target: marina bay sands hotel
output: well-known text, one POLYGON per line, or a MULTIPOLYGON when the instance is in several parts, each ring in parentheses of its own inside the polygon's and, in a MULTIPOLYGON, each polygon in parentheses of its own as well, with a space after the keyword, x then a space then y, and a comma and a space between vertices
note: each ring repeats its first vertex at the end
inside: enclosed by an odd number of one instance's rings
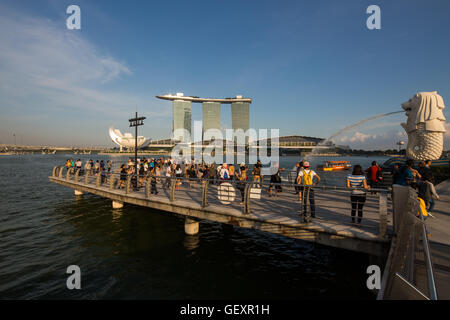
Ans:
MULTIPOLYGON (((191 134, 191 125, 192 103, 202 103, 202 122, 203 124, 202 133, 209 129, 221 129, 221 122, 220 118, 221 110, 221 104, 231 104, 232 122, 232 129, 242 129, 245 131, 249 129, 249 107, 252 100, 251 98, 244 98, 239 95, 234 98, 214 99, 216 98, 201 98, 193 96, 186 96, 182 93, 177 93, 175 96, 170 94, 166 95, 156 96, 157 98, 167 100, 173 101, 173 132, 175 133, 177 129, 185 129, 191 134)), ((175 140, 184 140, 182 135, 172 137, 175 140)))

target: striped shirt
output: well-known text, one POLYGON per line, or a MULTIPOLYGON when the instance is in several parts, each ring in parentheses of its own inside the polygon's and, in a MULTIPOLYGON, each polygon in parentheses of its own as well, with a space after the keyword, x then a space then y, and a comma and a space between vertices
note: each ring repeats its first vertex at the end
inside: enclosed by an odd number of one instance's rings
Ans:
MULTIPOLYGON (((355 188, 363 188, 364 186, 363 182, 367 179, 366 178, 364 175, 348 175, 347 178, 350 184, 350 187, 355 188)), ((352 194, 359 195, 361 195, 365 194, 365 191, 361 190, 352 190, 352 194)))

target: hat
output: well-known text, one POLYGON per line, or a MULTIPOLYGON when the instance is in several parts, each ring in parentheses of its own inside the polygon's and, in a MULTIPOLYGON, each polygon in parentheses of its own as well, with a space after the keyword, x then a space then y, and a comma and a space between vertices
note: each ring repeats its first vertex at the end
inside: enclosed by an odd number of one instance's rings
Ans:
POLYGON ((239 165, 241 166, 245 166, 245 163, 243 162, 239 165))
POLYGON ((310 167, 310 163, 308 161, 304 161, 303 166, 306 167, 310 167))

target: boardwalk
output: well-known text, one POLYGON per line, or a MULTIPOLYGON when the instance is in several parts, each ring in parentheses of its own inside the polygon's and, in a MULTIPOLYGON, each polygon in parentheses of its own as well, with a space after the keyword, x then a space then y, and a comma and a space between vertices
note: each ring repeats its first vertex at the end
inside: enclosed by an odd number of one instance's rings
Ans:
POLYGON ((86 177, 63 173, 61 168, 55 168, 49 179, 55 183, 72 188, 78 192, 86 192, 110 199, 119 204, 128 203, 183 215, 190 219, 215 221, 245 228, 254 229, 318 243, 325 245, 382 256, 387 253, 392 232, 391 209, 391 204, 386 198, 386 193, 382 192, 367 196, 362 225, 358 226, 351 223, 350 210, 349 191, 344 189, 325 187, 315 187, 316 211, 317 218, 306 224, 302 223, 299 215, 301 207, 292 185, 283 185, 283 192, 276 197, 270 197, 265 190, 268 186, 263 186, 262 194, 260 199, 248 199, 244 205, 240 203, 241 199, 240 192, 236 190, 234 199, 228 204, 222 204, 218 198, 218 185, 197 183, 196 188, 190 188, 187 181, 175 191, 170 188, 164 188, 158 183, 159 195, 153 195, 144 187, 137 191, 118 189, 114 187, 116 183, 111 183, 111 177, 102 184, 100 178, 95 176, 86 177))
POLYGON ((450 239, 449 235, 450 225, 450 181, 447 180, 436 187, 436 190, 440 196, 440 201, 436 201, 436 205, 433 214, 434 218, 427 219, 427 225, 431 233, 430 244, 435 274, 437 291, 439 298, 447 300, 450 299, 450 239))

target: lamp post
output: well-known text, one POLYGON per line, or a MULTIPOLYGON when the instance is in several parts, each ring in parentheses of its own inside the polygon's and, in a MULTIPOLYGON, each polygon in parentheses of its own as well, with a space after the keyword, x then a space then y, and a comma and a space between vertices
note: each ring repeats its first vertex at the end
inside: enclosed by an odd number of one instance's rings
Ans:
POLYGON ((136 115, 135 118, 129 119, 130 125, 130 127, 135 127, 135 169, 136 173, 135 188, 137 189, 137 180, 138 175, 137 168, 137 148, 138 130, 138 126, 140 126, 144 124, 143 121, 144 119, 145 121, 146 117, 138 117, 138 113, 136 111, 136 115))
POLYGON ((397 143, 398 147, 398 151, 400 155, 401 146, 405 144, 405 142, 403 141, 398 141, 397 143))

